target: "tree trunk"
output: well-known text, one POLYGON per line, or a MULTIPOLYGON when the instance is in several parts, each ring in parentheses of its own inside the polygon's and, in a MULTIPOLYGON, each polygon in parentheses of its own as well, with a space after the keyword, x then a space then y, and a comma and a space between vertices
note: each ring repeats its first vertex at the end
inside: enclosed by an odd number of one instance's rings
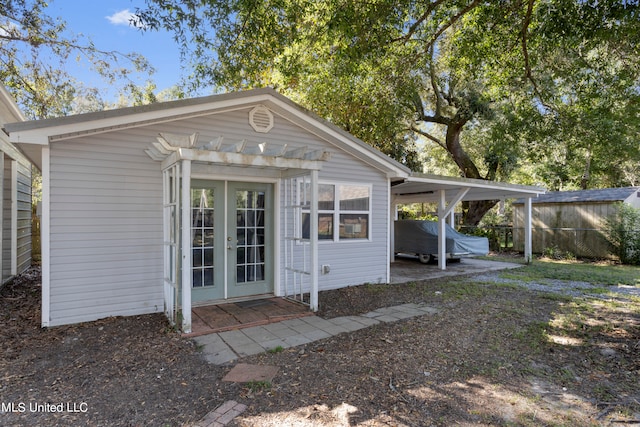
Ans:
POLYGON ((447 126, 446 137, 446 148, 461 171, 463 177, 479 179, 483 179, 479 171, 460 143, 460 135, 467 120, 466 118, 456 115, 447 126))
POLYGON ((462 203, 463 209, 463 225, 468 226, 477 226, 486 213, 496 205, 500 200, 489 200, 487 201, 468 201, 462 203))
MULTIPOLYGON (((456 115, 449 125, 447 126, 446 139, 447 150, 450 154, 461 171, 464 178, 485 179, 480 173, 473 161, 466 152, 460 143, 460 135, 467 120, 463 117, 456 115)), ((473 201, 463 203, 463 224, 473 226, 477 225, 484 216, 499 200, 492 200, 490 201, 473 201)))

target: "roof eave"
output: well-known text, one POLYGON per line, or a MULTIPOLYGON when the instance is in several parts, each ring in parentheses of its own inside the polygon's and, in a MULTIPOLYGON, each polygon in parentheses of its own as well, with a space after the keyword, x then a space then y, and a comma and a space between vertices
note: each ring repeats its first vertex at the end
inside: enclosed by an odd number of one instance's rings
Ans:
POLYGON ((411 181, 419 182, 420 181, 432 183, 451 184, 458 184, 461 186, 468 186, 476 188, 483 188, 498 189, 502 188, 509 191, 511 193, 520 192, 526 195, 537 195, 546 193, 546 189, 542 187, 517 184, 513 184, 496 181, 469 178, 444 176, 418 173, 413 173, 409 179, 411 181))
POLYGON ((321 118, 270 88, 262 88, 241 92, 236 92, 205 97, 132 107, 51 119, 7 124, 11 142, 18 144, 48 145, 53 139, 68 139, 91 133, 101 133, 184 117, 210 114, 236 108, 243 108, 249 104, 264 103, 276 106, 300 124, 304 124, 306 130, 314 132, 318 136, 338 142, 351 153, 384 173, 390 178, 409 176, 411 170, 329 122, 321 118))

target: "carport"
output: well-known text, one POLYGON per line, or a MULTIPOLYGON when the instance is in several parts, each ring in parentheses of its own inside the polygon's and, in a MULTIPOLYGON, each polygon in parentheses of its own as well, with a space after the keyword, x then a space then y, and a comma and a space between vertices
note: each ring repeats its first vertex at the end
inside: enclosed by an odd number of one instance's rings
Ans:
MULTIPOLYGON (((446 177, 437 175, 421 174, 413 174, 401 181, 392 182, 390 190, 391 194, 391 218, 397 219, 397 205, 411 203, 437 203, 438 209, 438 265, 441 270, 446 270, 445 237, 445 226, 447 217, 452 218, 455 207, 462 201, 500 200, 519 198, 524 199, 524 256, 528 263, 532 256, 532 244, 531 233, 532 225, 531 204, 532 198, 544 193, 545 189, 541 187, 510 184, 492 181, 464 178, 446 177)), ((390 247, 391 261, 394 262, 394 226, 390 223, 390 247)))

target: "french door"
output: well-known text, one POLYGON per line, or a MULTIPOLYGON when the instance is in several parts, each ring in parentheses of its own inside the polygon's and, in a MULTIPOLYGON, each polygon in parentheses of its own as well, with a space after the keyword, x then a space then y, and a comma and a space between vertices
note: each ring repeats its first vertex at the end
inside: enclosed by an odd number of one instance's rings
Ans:
POLYGON ((273 293, 273 188, 272 184, 219 181, 192 180, 191 191, 192 301, 210 301, 273 293))

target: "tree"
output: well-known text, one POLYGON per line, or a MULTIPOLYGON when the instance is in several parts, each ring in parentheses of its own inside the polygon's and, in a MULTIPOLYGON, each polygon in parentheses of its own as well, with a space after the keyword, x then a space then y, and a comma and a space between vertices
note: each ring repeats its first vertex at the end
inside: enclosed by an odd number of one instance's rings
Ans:
POLYGON ((43 0, 4 0, 0 6, 0 78, 28 117, 34 118, 44 118, 69 114, 72 110, 85 111, 105 108, 107 104, 101 98, 97 89, 86 87, 71 76, 66 70, 66 63, 74 58, 88 61, 96 73, 104 78, 109 86, 124 81, 124 90, 133 88, 130 77, 133 72, 145 71, 152 72, 151 68, 144 57, 135 53, 123 54, 115 51, 101 50, 88 39, 77 36, 68 31, 66 23, 60 18, 55 19, 47 15, 47 2, 43 0), (126 63, 129 67, 123 67, 120 63, 126 63))
POLYGON ((640 72, 639 50, 640 32, 640 12, 637 2, 605 1, 595 2, 577 2, 565 0, 549 4, 541 3, 534 11, 537 15, 534 36, 530 36, 531 48, 530 67, 540 83, 534 86, 546 113, 541 141, 551 137, 556 144, 537 144, 527 152, 556 157, 555 168, 550 168, 551 188, 558 189, 629 185, 619 177, 623 176, 620 165, 631 159, 639 160, 637 133, 640 126, 638 85, 640 72), (560 145, 562 151, 553 153, 553 145, 560 145))
MULTIPOLYGON (((597 181, 605 182, 608 166, 619 162, 616 152, 628 160, 637 157, 638 115, 639 14, 637 2, 609 0, 506 0, 490 2, 475 0, 432 1, 380 0, 365 2, 282 0, 183 1, 147 0, 147 9, 137 12, 146 27, 174 30, 177 41, 183 46, 185 57, 194 60, 193 85, 215 85, 232 89, 269 85, 274 86, 373 145, 415 168, 416 155, 412 145, 417 137, 425 138, 429 145, 445 151, 462 176, 479 179, 506 179, 525 162, 536 162, 529 179, 546 180, 555 186, 588 186, 597 181)), ((467 223, 475 224, 494 203, 490 201, 468 206, 467 223)))
POLYGON ((625 264, 640 265, 640 210, 624 203, 618 203, 613 213, 603 221, 604 234, 611 246, 615 255, 619 257, 621 263, 625 264))

